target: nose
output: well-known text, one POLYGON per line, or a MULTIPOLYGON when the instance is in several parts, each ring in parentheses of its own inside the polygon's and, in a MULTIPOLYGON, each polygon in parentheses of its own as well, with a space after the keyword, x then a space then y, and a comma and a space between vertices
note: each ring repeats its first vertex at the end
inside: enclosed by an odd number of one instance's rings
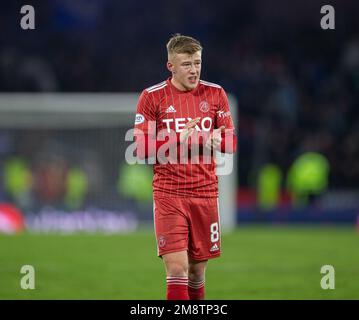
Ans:
POLYGON ((190 71, 190 73, 195 74, 197 72, 196 69, 195 65, 193 64, 191 64, 190 71))

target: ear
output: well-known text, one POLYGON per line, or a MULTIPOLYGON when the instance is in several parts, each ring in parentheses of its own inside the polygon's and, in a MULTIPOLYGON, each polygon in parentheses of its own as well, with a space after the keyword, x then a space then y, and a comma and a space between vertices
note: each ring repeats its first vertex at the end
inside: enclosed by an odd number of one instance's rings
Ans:
POLYGON ((173 65, 169 60, 166 65, 168 70, 172 73, 173 71, 174 66, 173 65))

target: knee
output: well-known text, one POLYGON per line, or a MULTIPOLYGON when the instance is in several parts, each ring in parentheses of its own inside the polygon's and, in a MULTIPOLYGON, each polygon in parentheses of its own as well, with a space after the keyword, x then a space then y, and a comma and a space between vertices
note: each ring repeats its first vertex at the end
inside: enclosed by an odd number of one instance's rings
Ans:
POLYGON ((173 276, 182 277, 187 277, 188 275, 188 260, 187 253, 186 251, 182 251, 180 252, 170 253, 163 256, 163 260, 165 264, 167 276, 170 276, 175 277, 173 276))
POLYGON ((171 262, 173 263, 168 263, 166 267, 167 271, 167 275, 169 276, 176 277, 174 276, 181 277, 188 276, 188 265, 184 264, 186 263, 175 262, 171 262))
POLYGON ((204 280, 205 274, 205 266, 197 265, 191 265, 189 266, 188 275, 189 279, 193 281, 200 281, 204 280))

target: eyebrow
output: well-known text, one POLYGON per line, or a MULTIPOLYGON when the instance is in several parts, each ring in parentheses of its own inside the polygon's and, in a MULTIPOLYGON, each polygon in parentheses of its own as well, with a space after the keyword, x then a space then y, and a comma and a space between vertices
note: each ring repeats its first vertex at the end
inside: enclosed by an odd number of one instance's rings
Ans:
MULTIPOLYGON (((184 64, 191 63, 191 61, 184 61, 180 64, 184 64)), ((201 59, 197 59, 195 60, 193 61, 195 62, 201 62, 201 59)))

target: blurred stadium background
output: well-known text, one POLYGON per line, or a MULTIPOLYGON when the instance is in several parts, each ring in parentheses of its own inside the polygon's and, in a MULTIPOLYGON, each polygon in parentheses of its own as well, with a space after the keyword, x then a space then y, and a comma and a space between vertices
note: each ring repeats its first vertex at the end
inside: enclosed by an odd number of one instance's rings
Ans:
POLYGON ((221 211, 225 232, 223 239, 223 257, 210 263, 208 274, 208 299, 294 299, 359 298, 359 105, 359 3, 353 0, 339 1, 220 1, 183 1, 176 3, 166 1, 144 2, 101 0, 53 0, 30 3, 35 7, 36 30, 23 31, 20 26, 22 1, 3 2, 0 9, 0 196, 0 299, 48 298, 162 299, 164 295, 164 271, 156 255, 152 217, 151 166, 126 164, 124 154, 131 141, 125 141, 126 131, 132 127, 138 94, 142 89, 167 78, 165 43, 171 35, 178 32, 198 38, 204 46, 202 79, 221 84, 230 95, 238 133, 238 149, 233 175, 220 177, 221 211), (37 290, 24 291, 19 287, 20 269, 23 264, 34 265, 37 271, 37 290), (337 270, 337 287, 331 293, 320 288, 320 267, 326 264, 332 264, 337 270), (335 30, 321 30, 320 7, 329 3, 335 7, 335 30))

